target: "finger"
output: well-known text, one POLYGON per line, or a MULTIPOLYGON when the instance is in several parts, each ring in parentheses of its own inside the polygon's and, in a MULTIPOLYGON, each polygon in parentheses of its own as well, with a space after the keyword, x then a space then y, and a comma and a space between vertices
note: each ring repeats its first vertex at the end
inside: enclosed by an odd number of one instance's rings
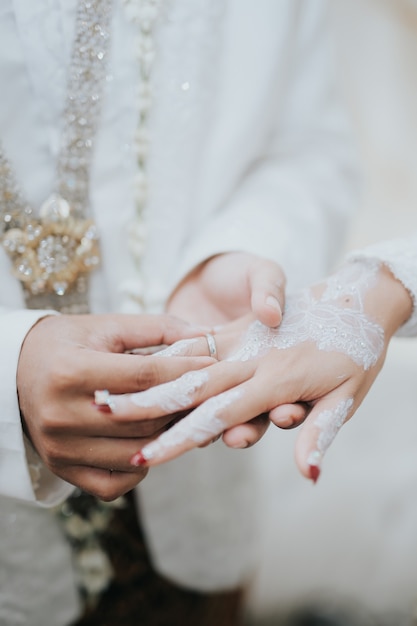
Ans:
POLYGON ((148 471, 147 468, 141 468, 143 472, 135 473, 124 473, 110 470, 112 469, 101 469, 85 467, 73 467, 64 468, 59 475, 65 480, 86 492, 91 494, 104 501, 112 501, 128 492, 144 479, 148 471))
POLYGON ((208 399, 155 440, 146 446, 131 459, 132 464, 143 465, 155 465, 172 459, 193 448, 209 442, 217 436, 234 426, 248 422, 256 415, 268 412, 270 408, 258 384, 253 378, 208 399))
POLYGON ((107 389, 116 394, 136 391, 160 384, 178 377, 189 370, 198 370, 214 363, 213 359, 206 357, 194 357, 165 359, 154 356, 144 356, 132 354, 119 354, 84 350, 82 360, 78 355, 74 355, 73 368, 69 362, 65 362, 61 371, 58 363, 51 375, 51 382, 58 390, 67 391, 77 390, 92 395, 96 389, 107 389))
POLYGON ((195 356, 208 356, 218 361, 217 349, 216 352, 217 356, 213 358, 208 342, 210 337, 210 341, 215 341, 214 336, 206 333, 204 337, 197 337, 181 340, 174 343, 167 347, 156 352, 155 356, 159 357, 188 356, 190 357, 195 356))
POLYGON ((115 316, 109 315, 105 317, 108 324, 107 332, 110 340, 115 345, 112 349, 122 352, 144 347, 149 346, 169 345, 179 340, 204 335, 208 330, 206 327, 194 325, 171 315, 160 314, 162 315, 124 315, 122 324, 120 320, 120 315, 115 316))
POLYGON ((187 372, 177 379, 148 389, 138 393, 115 395, 110 395, 107 400, 107 406, 119 420, 125 419, 129 421, 146 417, 151 418, 171 414, 190 409, 223 391, 231 388, 250 377, 255 366, 249 361, 244 363, 234 362, 219 362, 206 369, 187 372))
MULTIPOLYGON (((38 441, 39 452, 45 457, 53 457, 61 448, 66 448, 71 456, 74 451, 69 444, 70 438, 78 438, 78 446, 83 440, 88 441, 92 438, 149 438, 154 437, 178 419, 184 415, 180 412, 164 415, 154 415, 150 418, 144 410, 140 415, 124 417, 113 414, 107 405, 97 405, 93 400, 93 394, 87 394, 83 396, 77 396, 65 405, 46 405, 38 417, 38 430, 40 434, 38 441)), ((106 390, 97 394, 107 394, 106 390)))
POLYGON ((339 390, 329 394, 317 402, 306 419, 297 439, 295 449, 295 456, 297 465, 304 476, 316 482, 320 474, 323 457, 343 425, 351 416, 355 410, 353 399, 339 390))
POLYGON ((228 357, 232 348, 236 345, 237 338, 244 334, 243 323, 228 324, 228 333, 223 333, 223 335, 214 335, 210 333, 206 333, 204 337, 197 337, 189 339, 181 340, 155 353, 154 356, 159 357, 170 357, 179 356, 188 357, 207 356, 215 360, 222 360, 228 357))
POLYGON ((285 300, 285 285, 286 281, 285 276, 282 270, 276 263, 266 260, 261 260, 252 266, 249 271, 249 284, 251 295, 251 304, 252 310, 258 320, 270 327, 276 327, 281 323, 285 300))
POLYGON ((75 466, 84 466, 102 469, 110 469, 124 473, 136 470, 129 462, 133 454, 166 430, 164 427, 150 437, 107 437, 101 436, 91 437, 68 436, 55 438, 52 449, 51 445, 46 456, 48 462, 54 469, 75 466))
POLYGON ((304 422, 309 412, 310 408, 307 403, 297 403, 293 404, 284 404, 277 407, 270 411, 269 416, 272 423, 278 427, 284 429, 289 429, 297 427, 304 422))
POLYGON ((242 449, 247 448, 255 444, 263 437, 269 426, 269 419, 268 415, 261 415, 246 423, 235 426, 227 430, 223 434, 223 442, 229 447, 237 449, 242 449))
POLYGON ((98 406, 90 400, 87 402, 76 402, 73 408, 74 412, 68 415, 51 418, 47 425, 43 424, 43 431, 44 437, 48 435, 52 438, 57 438, 61 436, 84 438, 151 438, 162 432, 177 419, 177 414, 172 414, 154 417, 137 416, 124 419, 114 414, 104 406, 98 406), (80 406, 80 410, 76 411, 76 406, 80 406))

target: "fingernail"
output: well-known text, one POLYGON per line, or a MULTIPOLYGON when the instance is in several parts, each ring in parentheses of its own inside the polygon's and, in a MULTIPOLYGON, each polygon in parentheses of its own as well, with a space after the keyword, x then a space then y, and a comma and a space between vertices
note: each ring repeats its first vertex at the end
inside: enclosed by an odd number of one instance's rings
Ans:
POLYGON ((310 465, 309 468, 309 478, 314 482, 312 483, 316 484, 321 472, 320 467, 316 465, 310 465))
POLYGON ((138 466, 142 466, 146 465, 147 461, 147 459, 143 456, 142 452, 137 452, 131 459, 130 461, 131 465, 138 467, 138 466))
POLYGON ((111 397, 109 391, 105 389, 106 390, 96 390, 94 394, 94 398, 93 405, 99 410, 104 413, 112 413, 114 409, 114 402, 111 397))
POLYGON ((309 465, 309 477, 315 485, 321 473, 321 468, 320 464, 322 459, 322 455, 320 451, 314 449, 309 455, 309 457, 307 461, 309 465))
POLYGON ((92 406, 102 413, 108 413, 106 414, 112 413, 112 408, 107 404, 98 404, 94 401, 91 402, 92 406))
POLYGON ((265 300, 266 304, 272 308, 281 312, 281 307, 278 300, 273 296, 269 295, 265 300))

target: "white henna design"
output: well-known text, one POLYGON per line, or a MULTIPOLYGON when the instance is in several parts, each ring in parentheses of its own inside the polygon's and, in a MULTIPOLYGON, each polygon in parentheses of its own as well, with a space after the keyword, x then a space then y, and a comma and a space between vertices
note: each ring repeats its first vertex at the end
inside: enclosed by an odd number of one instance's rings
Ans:
POLYGON ((168 414, 188 408, 192 405, 192 397, 196 390, 200 388, 208 379, 208 373, 205 371, 192 371, 186 373, 177 379, 133 394, 115 395, 109 396, 107 403, 112 409, 114 413, 119 413, 123 411, 129 410, 132 404, 142 408, 159 407, 168 414))
POLYGON ((366 271, 359 272, 358 267, 344 269, 326 283, 326 288, 321 298, 317 299, 307 290, 288 296, 282 323, 278 329, 272 329, 257 321, 250 325, 240 348, 228 359, 244 361, 261 356, 272 348, 287 349, 305 342, 314 342, 319 350, 343 353, 366 370, 375 365, 384 347, 384 332, 381 326, 371 320, 363 311, 363 301, 366 291, 374 284, 378 267, 376 263, 366 263, 366 271), (341 300, 348 298, 348 303, 341 300))
POLYGON ((208 373, 205 371, 194 371, 186 373, 176 380, 165 383, 138 393, 131 394, 130 399, 135 405, 144 408, 159 406, 168 413, 178 411, 189 407, 192 401, 192 396, 208 379, 208 373))
POLYGON ((189 339, 180 340, 169 346, 155 353, 154 356, 163 357, 182 356, 188 354, 188 348, 192 345, 198 342, 198 338, 193 338, 189 339))
POLYGON ((188 416, 182 419, 160 436, 153 442, 144 447, 141 452, 142 456, 147 460, 152 460, 164 455, 167 450, 180 446, 188 441, 191 441, 196 444, 203 444, 208 442, 222 433, 228 427, 224 419, 218 417, 219 413, 226 408, 233 402, 242 396, 242 391, 238 389, 232 389, 209 399, 196 409, 188 416))
POLYGON ((353 404, 353 398, 349 398, 341 401, 334 409, 322 411, 317 417, 314 423, 321 431, 317 441, 317 448, 320 453, 324 454, 330 446, 340 429, 343 425, 353 404))
MULTIPOLYGON (((339 302, 341 298, 350 298, 350 307, 363 312, 363 303, 365 294, 376 284, 378 271, 380 267, 380 263, 373 261, 366 261, 362 263, 345 265, 335 274, 329 277, 326 281, 326 289, 319 300, 339 302)), ((342 304, 346 306, 346 301, 342 304)))
POLYGON ((409 237, 387 241, 375 244, 361 250, 353 251, 347 258, 354 263, 358 263, 360 267, 365 260, 372 260, 384 265, 389 269, 396 279, 400 281, 410 294, 414 305, 413 311, 408 321, 395 333, 400 336, 412 336, 417 335, 417 232, 409 237))
POLYGON ((328 449, 346 420, 353 403, 353 398, 348 398, 340 402, 337 406, 332 409, 325 410, 318 414, 313 424, 318 427, 320 431, 317 441, 317 445, 315 450, 311 452, 307 460, 310 465, 318 465, 323 456, 328 449))

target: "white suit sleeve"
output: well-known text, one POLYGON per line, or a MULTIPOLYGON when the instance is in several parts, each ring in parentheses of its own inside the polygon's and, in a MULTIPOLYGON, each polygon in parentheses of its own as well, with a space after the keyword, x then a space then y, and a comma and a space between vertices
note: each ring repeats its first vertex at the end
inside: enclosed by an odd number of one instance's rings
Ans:
POLYGON ((0 371, 0 395, 2 402, 0 417, 0 495, 11 497, 22 500, 36 502, 42 506, 52 506, 64 500, 73 490, 72 486, 53 475, 42 463, 23 433, 17 394, 16 375, 21 346, 27 333, 36 322, 46 315, 55 314, 51 311, 31 311, 27 310, 9 311, 0 307, 0 346, 1 350, 0 371))
POLYGON ((349 254, 348 260, 352 260, 373 259, 381 262, 390 270, 397 280, 401 282, 411 295, 414 305, 412 314, 405 324, 396 333, 397 336, 417 336, 417 233, 407 238, 390 240, 375 244, 360 250, 356 250, 349 254))
POLYGON ((266 151, 242 180, 227 203, 207 220, 185 252, 181 268, 183 274, 202 261, 218 253, 234 250, 243 250, 271 258, 282 265, 294 287, 315 280, 328 270, 337 258, 352 208, 357 205, 359 182, 357 156, 352 132, 340 95, 333 65, 334 56, 326 23, 325 2, 303 3, 294 26, 294 38, 288 52, 288 77, 281 90, 282 95, 271 124, 270 141, 266 151))

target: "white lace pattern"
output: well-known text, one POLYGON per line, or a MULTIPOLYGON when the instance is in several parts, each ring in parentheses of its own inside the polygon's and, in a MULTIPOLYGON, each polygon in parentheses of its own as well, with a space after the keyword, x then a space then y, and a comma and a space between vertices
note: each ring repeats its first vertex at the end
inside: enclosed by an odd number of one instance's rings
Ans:
MULTIPOLYGON (((288 297, 283 321, 279 329, 270 329, 257 320, 250 326, 240 349, 230 357, 230 360, 246 361, 266 353, 270 348, 287 349, 308 341, 314 342, 319 350, 340 352, 345 354, 366 370, 375 364, 381 353, 384 343, 384 333, 381 327, 366 316, 361 307, 342 308, 336 299, 330 301, 330 293, 326 290, 321 300, 316 300, 307 289, 288 297)), ((361 302, 362 298, 357 290, 353 303, 361 302)))
MULTIPOLYGON (((208 379, 208 374, 204 371, 191 371, 184 374, 176 380, 164 383, 156 387, 152 387, 144 391, 131 394, 130 399, 135 405, 144 408, 158 406, 168 413, 173 413, 181 410, 189 406, 193 395, 208 379)), ((113 396, 113 401, 116 407, 120 400, 117 396, 113 396)))
POLYGON ((373 245, 360 250, 353 251, 348 257, 348 260, 356 261, 366 259, 372 259, 377 260, 387 266, 392 273, 404 286, 409 292, 413 300, 414 306, 413 313, 406 323, 396 332, 397 336, 417 336, 417 233, 407 238, 390 240, 373 245))
POLYGON ((210 398, 197 408, 185 419, 180 420, 171 428, 165 432, 152 442, 142 449, 142 454, 145 459, 149 460, 157 458, 162 455, 171 448, 182 445, 190 440, 197 444, 203 444, 215 439, 224 431, 227 426, 227 422, 222 418, 222 414, 230 404, 238 400, 242 395, 242 391, 238 388, 232 388, 216 396, 210 398))

